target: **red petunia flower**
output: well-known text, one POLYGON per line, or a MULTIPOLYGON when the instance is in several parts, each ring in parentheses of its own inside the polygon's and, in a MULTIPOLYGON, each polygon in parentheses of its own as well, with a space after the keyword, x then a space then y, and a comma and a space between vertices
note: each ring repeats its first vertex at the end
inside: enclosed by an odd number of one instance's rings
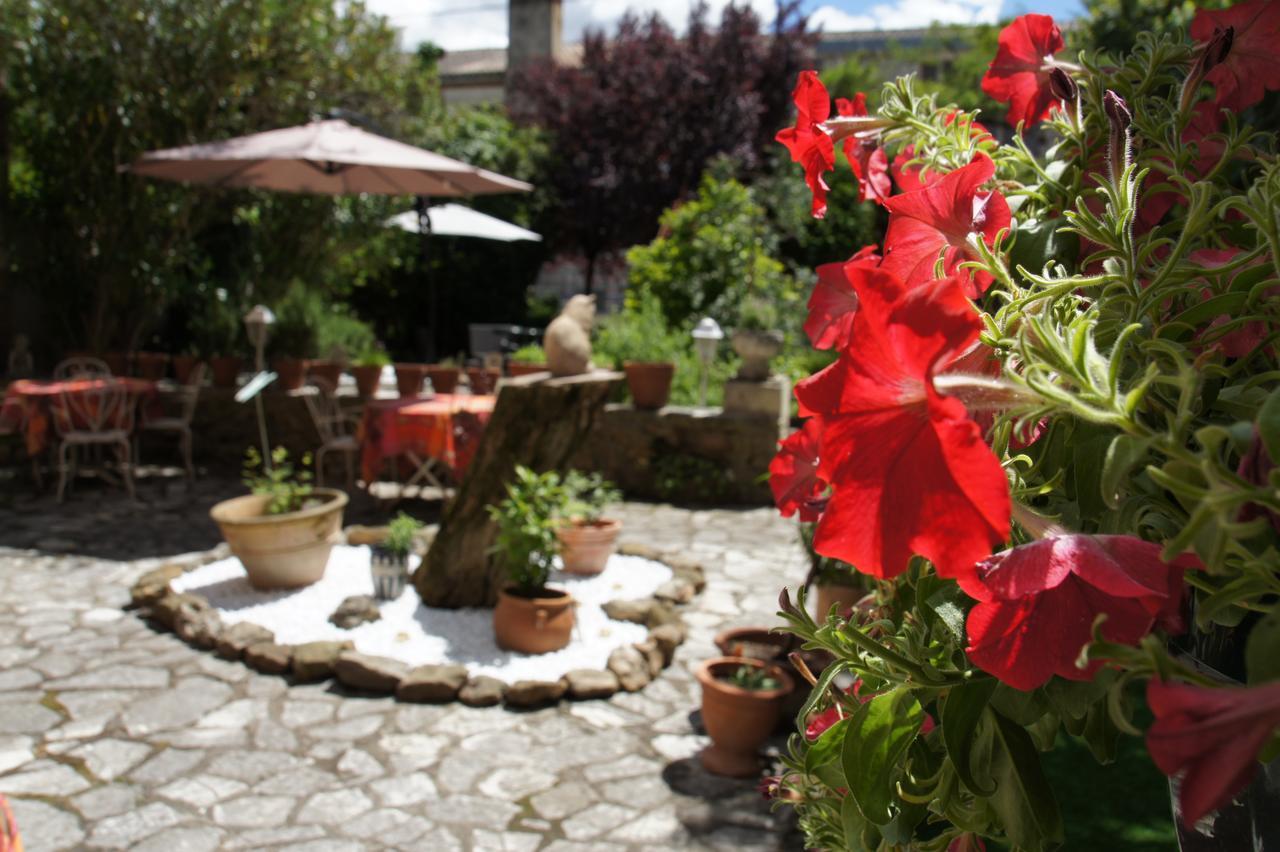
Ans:
POLYGON ((851 281, 853 277, 862 274, 864 270, 875 270, 881 259, 876 252, 877 246, 864 246, 846 262, 820 265, 816 270, 818 280, 808 302, 809 313, 803 328, 815 348, 844 350, 849 347, 852 336, 853 319, 857 306, 857 296, 851 281))
POLYGON ((775 139, 787 148, 793 161, 804 166, 806 182, 812 193, 812 215, 817 218, 824 218, 826 210, 826 195, 829 189, 823 178, 824 173, 833 169, 835 164, 834 144, 830 135, 820 126, 830 115, 831 102, 828 92, 815 71, 802 71, 792 96, 797 109, 796 126, 779 131, 775 139))
POLYGON ((820 553, 852 564, 865 573, 887 579, 905 570, 913 553, 930 559, 944 577, 973 571, 975 563, 1008 537, 1011 508, 1007 480, 998 460, 983 442, 981 432, 958 400, 937 393, 932 376, 976 339, 982 324, 963 294, 961 283, 953 278, 914 288, 891 276, 859 277, 852 282, 860 304, 853 320, 855 345, 827 369, 799 383, 795 392, 803 412, 821 416, 823 423, 823 449, 818 474, 831 484, 834 491, 815 533, 814 548, 820 553))
POLYGON ((821 445, 821 423, 815 418, 811 418, 798 430, 779 443, 781 448, 769 465, 770 485, 777 505, 783 517, 789 517, 798 512, 801 522, 815 522, 821 515, 826 485, 817 474, 821 445))
POLYGON ((1189 825, 1226 804, 1249 784, 1258 768, 1258 754, 1280 726, 1280 683, 1273 682, 1250 688, 1208 688, 1179 683, 1167 683, 1152 679, 1147 686, 1147 702, 1155 718, 1146 735, 1147 748, 1154 762, 1166 775, 1182 772, 1179 799, 1184 824, 1189 825))
MULTIPOLYGON (((1252 485, 1265 487, 1269 485, 1271 472, 1275 467, 1258 428, 1255 423, 1250 443, 1237 468, 1236 474, 1252 485)), ((1241 522, 1246 522, 1259 517, 1266 517, 1276 533, 1280 533, 1280 515, 1252 502, 1241 507, 1238 517, 1241 522)))
POLYGON ((1198 10, 1190 28, 1190 36, 1200 42, 1207 42, 1213 37, 1215 28, 1234 27, 1234 36, 1226 59, 1208 71, 1206 78, 1216 89, 1215 102, 1218 107, 1241 111, 1259 102, 1267 90, 1280 89, 1280 64, 1275 61, 1276 44, 1280 41, 1280 4, 1271 0, 1249 0, 1221 10, 1198 10))
MULTIPOLYGON (((842 149, 859 183, 859 200, 883 204, 892 192, 887 156, 879 141, 878 133, 859 135, 849 135, 842 143, 842 149)), ((853 117, 868 116, 865 93, 858 92, 852 101, 842 98, 836 100, 838 113, 842 116, 853 117)))
POLYGON ((1014 688, 1027 691, 1043 685, 1055 674, 1070 680, 1090 680, 1101 663, 1095 662, 1084 670, 1075 665, 1082 649, 1092 641, 1092 625, 1099 614, 1107 615, 1100 632, 1111 642, 1134 645, 1158 624, 1181 631, 1182 570, 1200 564, 1191 558, 1180 558, 1171 564, 1160 560, 1160 546, 1129 536, 1096 536, 1070 534, 1051 536, 993 555, 979 563, 974 574, 958 578, 963 591, 980 602, 969 612, 967 623, 968 653, 972 662, 1014 688))
POLYGON ((964 833, 954 838, 947 846, 946 852, 986 852, 987 847, 981 837, 972 833, 964 833))
POLYGON ((1006 122, 1013 126, 1021 122, 1028 126, 1039 122, 1047 116, 1052 105, 1057 101, 1050 90, 1049 73, 1054 66, 1053 55, 1064 48, 1064 41, 1060 30, 1049 15, 1027 14, 1013 20, 999 35, 997 54, 982 81, 982 90, 997 101, 1010 104, 1006 122))
MULTIPOLYGON (((943 258, 943 275, 952 275, 964 260, 974 259, 968 240, 980 238, 990 247, 999 233, 1011 225, 1011 213, 1005 198, 998 191, 980 191, 979 187, 994 176, 994 163, 985 154, 977 153, 968 165, 947 174, 919 190, 890 198, 885 205, 890 214, 885 240, 885 256, 882 267, 901 278, 909 285, 924 283, 936 277, 934 271, 939 258, 943 258)), ((971 299, 985 291, 993 279, 989 273, 980 270, 964 288, 971 299)))

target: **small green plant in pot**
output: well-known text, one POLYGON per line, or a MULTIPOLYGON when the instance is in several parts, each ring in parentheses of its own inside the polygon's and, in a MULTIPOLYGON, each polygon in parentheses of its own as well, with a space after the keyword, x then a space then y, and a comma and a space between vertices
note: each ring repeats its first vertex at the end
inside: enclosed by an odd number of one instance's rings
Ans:
POLYGON ((647 291, 643 290, 628 298, 628 304, 622 312, 604 318, 600 323, 594 346, 597 363, 613 363, 624 371, 635 408, 642 409, 659 409, 667 404, 674 375, 676 359, 691 345, 683 333, 669 326, 657 298, 647 291))
POLYGON ((422 523, 402 511, 389 523, 387 535, 381 543, 371 546, 371 571, 375 595, 379 600, 392 600, 398 598, 405 586, 410 571, 409 556, 413 551, 417 534, 422 528, 422 523))
POLYGON ((620 520, 603 517, 605 510, 621 498, 621 492, 596 471, 589 474, 571 469, 563 479, 565 502, 562 508, 561 523, 557 530, 564 570, 576 574, 598 574, 603 571, 609 558, 614 553, 622 525, 620 520))
POLYGON ((545 653, 563 648, 569 643, 574 623, 574 600, 566 591, 546 587, 560 547, 557 530, 566 500, 564 488, 556 472, 538 473, 517 465, 514 481, 507 485, 507 498, 487 509, 497 528, 494 550, 508 574, 510 585, 501 591, 494 612, 495 639, 500 647, 526 653, 545 653))
POLYGON ((547 371, 545 350, 539 344, 529 344, 521 347, 511 354, 508 360, 507 367, 508 375, 517 376, 547 371))
POLYGON ((759 660, 734 657, 717 657, 706 661, 694 672, 702 688, 702 721, 713 743, 699 754, 703 767, 714 774, 745 778, 758 774, 760 766, 758 751, 780 720, 785 697, 795 688, 793 679, 778 666, 759 660))
POLYGON ((384 367, 391 363, 389 356, 381 347, 373 346, 362 351, 355 359, 350 369, 356 382, 358 394, 362 400, 367 401, 375 396, 380 382, 384 367))

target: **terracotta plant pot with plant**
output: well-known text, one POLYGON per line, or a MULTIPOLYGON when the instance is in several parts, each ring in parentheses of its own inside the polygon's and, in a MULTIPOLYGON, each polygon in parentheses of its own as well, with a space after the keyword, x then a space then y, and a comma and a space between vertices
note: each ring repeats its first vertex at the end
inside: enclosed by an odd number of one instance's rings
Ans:
POLYGON ((423 384, 427 371, 427 364, 401 362, 395 364, 395 369, 397 388, 400 397, 409 398, 421 396, 423 384))
POLYGON ((251 586, 262 590, 296 588, 312 584, 323 576, 332 547, 341 537, 343 513, 349 497, 337 489, 312 488, 309 484, 310 473, 295 471, 282 447, 272 452, 272 468, 259 470, 262 461, 259 453, 251 448, 246 455, 245 482, 253 493, 217 503, 210 511, 232 553, 244 566, 251 586))
POLYGON ((572 469, 564 478, 565 502, 561 511, 562 520, 557 528, 557 533, 564 570, 568 573, 590 575, 601 573, 615 551, 622 526, 621 521, 603 517, 604 510, 620 498, 620 492, 598 473, 586 474, 572 469))
POLYGON ((126 352, 104 352, 100 357, 103 362, 106 363, 113 376, 125 376, 129 374, 130 358, 126 352))
POLYGON ((543 372, 547 372, 549 368, 545 363, 531 363, 509 362, 507 366, 508 374, 513 377, 523 376, 543 372))
POLYGON ((637 409, 654 410, 662 408, 668 403, 676 365, 670 362, 647 362, 625 361, 623 367, 633 404, 637 409))
POLYGON ((568 592, 546 587, 557 551, 557 512, 563 503, 563 492, 555 472, 540 474, 518 465, 515 481, 507 486, 507 498, 487 510, 497 526, 495 550, 506 569, 511 583, 501 591, 493 614, 495 639, 500 648, 526 653, 545 653, 561 649, 569 644, 575 620, 576 602, 568 592))
POLYGON ((210 367, 212 374, 212 381, 214 386, 220 388, 232 388, 236 387, 238 377, 242 364, 242 359, 237 356, 215 356, 210 359, 210 367))
POLYGON ((794 690, 794 680, 779 667, 749 658, 721 657, 705 661, 694 672, 702 688, 702 721, 713 743, 698 755, 704 768, 714 774, 735 777, 749 777, 758 774, 760 768, 759 749, 777 725, 782 713, 783 699, 794 690))
POLYGON ((371 546, 371 573, 375 596, 380 600, 394 600, 402 593, 410 574, 409 557, 414 548, 416 536, 423 526, 421 522, 402 512, 389 523, 386 536, 378 543, 371 546))
POLYGON ((183 354, 174 356, 172 362, 175 381, 185 386, 189 381, 192 372, 201 361, 200 356, 193 354, 183 354))
POLYGON ((461 372, 457 366, 445 362, 427 366, 426 370, 427 376, 431 381, 434 392, 444 394, 453 394, 456 390, 461 372))
POLYGON ((166 353, 142 351, 134 352, 132 357, 135 374, 141 378, 153 381, 157 381, 164 378, 171 357, 166 353))
POLYGON ((506 365, 507 374, 513 377, 548 371, 544 349, 538 344, 529 344, 518 349, 510 355, 506 365))
POLYGON ((340 361, 332 360, 312 360, 307 362, 308 374, 326 381, 332 387, 336 389, 339 385, 343 371, 343 365, 340 361))
POLYGON ((501 371, 496 369, 481 367, 468 367, 466 373, 472 394, 492 394, 501 375, 501 371))
POLYGON ((276 389, 287 392, 300 390, 305 384, 308 361, 291 357, 278 357, 272 361, 272 368, 277 374, 276 389))
POLYGON ((355 360, 350 370, 355 380, 358 394, 361 400, 367 401, 376 395, 381 379, 383 368, 390 364, 390 360, 380 348, 372 348, 360 354, 355 360))

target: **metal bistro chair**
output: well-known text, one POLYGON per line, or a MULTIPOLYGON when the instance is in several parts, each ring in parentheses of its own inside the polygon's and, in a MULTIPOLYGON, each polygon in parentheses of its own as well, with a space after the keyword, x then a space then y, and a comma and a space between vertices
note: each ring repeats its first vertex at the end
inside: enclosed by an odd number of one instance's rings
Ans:
MULTIPOLYGON (((186 383, 178 388, 172 396, 178 401, 176 416, 147 417, 144 411, 141 433, 173 435, 177 436, 187 478, 189 482, 194 481, 194 469, 192 457, 192 445, 193 437, 191 425, 208 365, 202 362, 193 367, 186 383)), ((138 450, 141 434, 135 444, 135 461, 140 462, 140 454, 138 450)))
POLYGON ((136 400, 124 385, 109 378, 80 389, 62 391, 53 413, 54 428, 59 438, 59 480, 57 498, 62 503, 69 477, 75 474, 77 452, 87 448, 114 447, 126 489, 131 499, 136 499, 132 474, 130 436, 133 426, 136 400))
POLYGON ((343 412, 338 402, 333 385, 323 378, 312 378, 310 383, 317 391, 303 396, 321 441, 321 445, 316 452, 315 459, 316 482, 319 487, 324 487, 324 461, 327 454, 337 451, 343 453, 348 489, 355 485, 355 460, 361 448, 356 435, 357 419, 343 412))
POLYGON ((56 365, 53 372, 53 380, 60 381, 73 379, 96 378, 110 378, 112 373, 108 365, 103 360, 89 356, 73 356, 63 360, 56 365))

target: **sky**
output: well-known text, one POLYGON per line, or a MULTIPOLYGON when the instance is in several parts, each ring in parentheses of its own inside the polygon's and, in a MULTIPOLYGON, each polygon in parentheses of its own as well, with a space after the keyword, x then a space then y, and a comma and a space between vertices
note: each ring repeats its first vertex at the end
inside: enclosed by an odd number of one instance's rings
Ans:
MULTIPOLYGON (((810 14, 811 26, 833 32, 853 30, 911 28, 935 22, 952 23, 990 23, 1030 11, 1048 13, 1062 20, 1080 13, 1080 0, 804 0, 804 10, 810 14)), ((389 17, 394 25, 402 29, 404 45, 410 48, 427 39, 451 51, 507 45, 507 12, 504 0, 365 0, 372 11, 389 17)), ((656 10, 678 30, 683 29, 692 0, 563 0, 564 38, 569 44, 580 40, 582 31, 589 27, 613 31, 617 21, 628 9, 645 13, 656 10)), ((766 20, 771 19, 775 5, 774 0, 739 0, 756 8, 766 20)), ((713 21, 728 0, 709 0, 713 21)))

